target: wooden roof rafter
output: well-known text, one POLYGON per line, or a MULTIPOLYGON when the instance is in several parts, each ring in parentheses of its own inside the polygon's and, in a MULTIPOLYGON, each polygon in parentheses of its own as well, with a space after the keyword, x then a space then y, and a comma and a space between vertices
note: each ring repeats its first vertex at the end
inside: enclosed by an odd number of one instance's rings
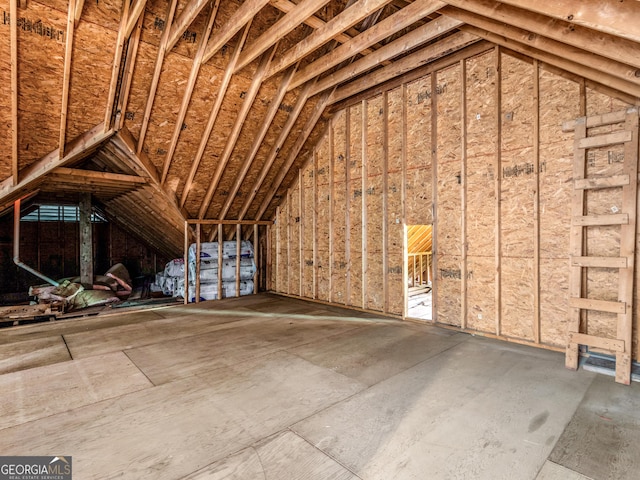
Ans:
MULTIPOLYGON (((272 0, 271 3, 274 7, 285 13, 289 12, 297 6, 288 0, 272 0)), ((326 22, 314 15, 305 19, 303 23, 314 29, 318 29, 324 26, 326 22)), ((340 43, 345 43, 351 40, 353 37, 345 32, 343 32, 334 36, 334 40, 340 43)), ((360 53, 366 54, 370 53, 374 50, 366 49, 360 53)))
POLYGON ((326 91, 320 98, 315 106, 313 111, 291 149, 285 162, 279 171, 276 177, 273 181, 262 202, 255 217, 256 220, 263 220, 263 216, 281 185, 286 175, 295 161, 298 155, 328 104, 329 100, 334 91, 326 91))
POLYGON ((213 28, 215 18, 220 4, 220 0, 215 0, 212 5, 209 14, 196 54, 193 60, 190 72, 178 113, 170 143, 163 164, 163 168, 160 181, 162 185, 165 183, 172 159, 175 152, 182 127, 198 76, 207 44, 213 28))
MULTIPOLYGON (((10 22, 10 54, 11 70, 10 74, 11 102, 11 159, 12 165, 11 170, 12 174, 11 181, 12 186, 16 186, 19 182, 18 132, 18 49, 17 22, 10 22)), ((10 0, 10 18, 17 18, 17 0, 10 0)))
MULTIPOLYGON (((358 53, 388 37, 393 28, 400 29, 405 28, 415 23, 416 19, 422 18, 434 12, 441 7, 443 2, 432 0, 417 0, 407 7, 390 16, 362 33, 339 46, 298 72, 289 86, 289 90, 293 89, 312 78, 320 75, 331 68, 352 57, 358 53)), ((447 32, 442 30, 442 34, 447 32)))
POLYGON ((248 47, 242 53, 236 65, 235 70, 236 74, 269 48, 297 27, 304 19, 308 18, 315 12, 327 4, 331 0, 303 0, 293 9, 287 13, 277 22, 268 29, 248 47))
MULTIPOLYGON (((541 35, 531 35, 530 31, 507 25, 493 19, 453 7, 447 7, 441 11, 468 24, 462 29, 467 29, 472 26, 503 37, 509 41, 516 42, 516 45, 526 45, 545 53, 554 55, 561 58, 566 56, 571 61, 599 71, 602 75, 602 80, 606 79, 605 83, 610 84, 614 83, 613 77, 623 81, 632 83, 640 88, 640 79, 636 75, 637 69, 628 65, 587 51, 576 47, 570 46, 541 35)), ((504 46, 509 46, 507 41, 504 46)))
POLYGON ((493 0, 449 0, 448 4, 459 9, 468 11, 476 15, 486 17, 529 32, 552 39, 613 60, 640 68, 640 44, 627 39, 600 32, 583 26, 574 24, 564 19, 556 19, 493 0))
POLYGON ((70 82, 71 65, 73 46, 75 21, 76 15, 75 11, 76 7, 76 0, 70 0, 68 7, 67 30, 66 29, 65 47, 62 82, 61 108, 60 121, 59 146, 59 154, 60 158, 64 157, 64 152, 66 140, 67 116, 70 82))
POLYGON ((223 151, 218 160, 218 164, 209 184, 206 194, 199 210, 198 217, 202 220, 206 215, 223 174, 238 139, 240 132, 261 85, 264 77, 275 52, 278 43, 262 54, 261 60, 254 74, 251 85, 244 98, 242 105, 231 130, 228 135, 227 142, 223 151))
POLYGON ((261 127, 255 136, 251 146, 245 157, 241 171, 236 175, 236 179, 222 208, 219 217, 220 220, 224 220, 251 166, 281 104, 287 92, 288 86, 296 71, 296 66, 292 66, 284 75, 279 87, 261 124, 261 127))
POLYGON ((276 61, 272 65, 266 77, 269 78, 284 69, 296 63, 318 48, 331 40, 337 35, 345 31, 390 2, 392 0, 359 0, 326 23, 286 52, 276 61))
POLYGON ((197 152, 191 165, 189 173, 187 177, 179 203, 180 207, 183 207, 190 192, 196 174, 202 159, 225 96, 237 61, 243 46, 247 38, 251 24, 250 20, 246 25, 242 34, 234 50, 228 63, 220 85, 217 90, 217 95, 211 109, 205 129, 200 141, 197 152))
MULTIPOLYGON (((191 0, 182 10, 179 16, 171 25, 166 46, 167 51, 170 51, 176 44, 186 30, 208 3, 209 4, 211 0, 191 0)), ((219 0, 215 2, 215 7, 216 12, 219 5, 219 0)))
MULTIPOLYGON (((148 96, 145 105, 145 110, 139 136, 136 150, 138 154, 142 151, 154 102, 164 58, 168 50, 167 48, 170 32, 170 28, 166 27, 163 32, 158 50, 151 84, 148 96)), ((177 4, 177 0, 172 0, 168 7, 165 24, 167 26, 172 24, 177 4)))
POLYGON ((309 97, 309 92, 313 85, 313 81, 304 85, 300 93, 292 111, 289 115, 276 141, 272 146, 269 153, 253 186, 246 197, 238 216, 239 221, 244 219, 256 195, 261 188, 274 161, 277 155, 284 144, 290 132, 301 113, 309 97))
POLYGON ((130 37, 140 18, 141 18, 146 6, 147 0, 133 0, 136 2, 131 9, 130 7, 130 12, 128 16, 124 34, 125 39, 131 38, 130 37))
POLYGON ((120 71, 121 61, 125 43, 128 39, 125 35, 126 26, 129 15, 129 1, 125 0, 123 3, 121 20, 117 38, 113 63, 111 69, 111 79, 109 85, 109 90, 104 121, 105 132, 112 128, 112 117, 116 100, 116 94, 118 83, 118 78, 120 71))
POLYGON ((265 6, 269 3, 269 0, 246 0, 217 33, 208 46, 204 55, 203 62, 207 62, 230 40, 246 25, 250 24, 257 13, 265 6))
POLYGON ((640 24, 637 20, 638 6, 636 1, 626 2, 621 1, 613 2, 603 2, 599 0, 582 0, 578 2, 571 0, 502 0, 503 3, 544 15, 548 17, 569 21, 573 24, 582 26, 636 42, 640 42, 640 24))

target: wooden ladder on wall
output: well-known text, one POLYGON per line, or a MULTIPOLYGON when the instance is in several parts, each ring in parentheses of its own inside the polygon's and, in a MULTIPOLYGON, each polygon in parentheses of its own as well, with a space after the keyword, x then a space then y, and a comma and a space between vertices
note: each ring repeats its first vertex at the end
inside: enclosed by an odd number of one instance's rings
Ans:
POLYGON ((631 382, 632 323, 634 288, 634 271, 638 177, 638 108, 631 108, 624 111, 582 118, 563 123, 563 131, 574 131, 574 189, 572 203, 572 218, 570 242, 570 302, 566 362, 567 368, 578 369, 579 346, 583 345, 606 350, 615 354, 616 361, 615 374, 616 381, 627 385, 631 382), (624 144, 623 174, 606 177, 587 178, 587 150, 619 144, 624 144), (590 226, 620 225, 620 252, 618 257, 603 257, 589 256, 586 246, 586 235, 590 226), (586 298, 586 272, 587 268, 618 268, 618 301, 610 301, 586 298), (586 215, 585 191, 592 189, 622 189, 621 211, 607 215, 586 215), (589 334, 587 310, 593 310, 617 314, 616 339, 589 334), (624 130, 592 136, 587 135, 590 128, 624 123, 624 130))

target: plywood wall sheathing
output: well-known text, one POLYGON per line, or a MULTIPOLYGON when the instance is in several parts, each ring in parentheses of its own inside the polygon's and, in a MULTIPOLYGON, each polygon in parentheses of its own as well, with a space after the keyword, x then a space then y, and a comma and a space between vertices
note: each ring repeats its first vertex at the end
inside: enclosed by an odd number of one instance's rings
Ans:
MULTIPOLYGON (((350 272, 350 282, 352 306, 393 314, 402 313, 402 301, 394 301, 404 287, 402 274, 396 276, 395 264, 402 255, 404 225, 434 223, 436 246, 434 280, 436 321, 482 334, 548 348, 562 349, 566 341, 568 298, 568 259, 571 193, 573 189, 573 134, 562 132, 562 121, 582 115, 623 110, 625 103, 591 87, 577 77, 509 51, 493 49, 452 63, 406 84, 406 126, 402 120, 402 90, 396 87, 345 108, 349 108, 349 220, 350 272), (385 306, 383 259, 387 265, 388 302, 385 306), (404 205, 406 216, 398 226, 397 219, 402 217, 403 197, 396 193, 405 187, 404 205), (406 135, 406 162, 402 163, 402 135, 406 135), (407 176, 403 187, 402 170, 407 176)), ((342 171, 335 171, 333 189, 325 177, 318 184, 318 258, 328 258, 326 232, 328 192, 343 192, 342 171)), ((616 146, 594 150, 589 168, 596 175, 616 174, 622 150, 616 146)), ((593 228, 587 240, 591 254, 607 255, 618 248, 619 236, 614 228, 593 228)), ((329 137, 338 158, 346 110, 336 111, 333 130, 322 138, 317 149, 319 162, 326 167, 329 137)), ((588 288, 601 299, 617 299, 613 270, 588 275, 588 288)), ((613 213, 622 200, 605 191, 588 191, 587 204, 590 213, 613 213)), ((616 316, 590 313, 589 321, 594 334, 611 335, 616 316)), ((337 230, 332 245, 344 245, 337 230)), ((328 283, 318 275, 319 286, 328 283)), ((333 275, 332 284, 338 284, 338 275, 333 275)), ((601 127, 602 134, 613 127, 601 127)))

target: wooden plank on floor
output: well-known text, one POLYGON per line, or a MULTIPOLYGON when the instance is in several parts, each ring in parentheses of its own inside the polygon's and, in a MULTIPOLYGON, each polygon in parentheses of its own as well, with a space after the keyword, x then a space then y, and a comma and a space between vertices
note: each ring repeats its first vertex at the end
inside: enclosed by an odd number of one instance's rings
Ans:
POLYGON ((71 334, 65 336, 68 348, 75 359, 135 348, 165 341, 200 335, 225 328, 232 328, 234 323, 241 321, 250 323, 264 320, 249 316, 246 312, 228 312, 212 310, 208 311, 194 312, 188 315, 178 315, 166 319, 147 322, 139 324, 125 325, 86 332, 79 332, 71 334))
POLYGON ((640 442, 640 394, 640 385, 634 383, 629 386, 615 385, 610 377, 598 374, 591 384, 571 420, 556 443, 548 460, 591 478, 632 479, 637 478, 640 467, 640 458, 637 454, 637 446, 640 442))
POLYGON ((357 328, 357 324, 345 323, 338 321, 306 320, 297 320, 290 318, 269 320, 255 320, 252 325, 245 322, 231 328, 179 339, 171 339, 126 351, 127 354, 155 385, 159 385, 192 375, 234 365, 267 355, 279 350, 345 333, 357 328))
POLYGON ((71 360, 71 357, 63 339, 61 335, 52 335, 47 337, 4 344, 0 345, 0 374, 8 373, 71 360))
POLYGON ((266 359, 251 361, 208 375, 201 375, 165 385, 147 389, 3 430, 0 439, 0 450, 5 455, 22 455, 27 444, 31 455, 42 455, 56 451, 73 452, 74 478, 100 478, 107 471, 111 477, 136 480, 144 478, 165 479, 182 478, 202 466, 210 464, 244 448, 261 438, 271 435, 362 390, 364 386, 341 375, 316 366, 285 352, 279 352, 266 359))
POLYGON ((240 480, 265 478, 269 479, 332 480, 354 480, 358 478, 332 459, 291 431, 285 430, 231 456, 212 464, 189 476, 183 480, 240 480))
POLYGON ((0 375, 0 429, 34 421, 52 415, 91 404, 150 387, 151 383, 122 352, 121 352, 74 361, 67 361, 51 365, 0 375))

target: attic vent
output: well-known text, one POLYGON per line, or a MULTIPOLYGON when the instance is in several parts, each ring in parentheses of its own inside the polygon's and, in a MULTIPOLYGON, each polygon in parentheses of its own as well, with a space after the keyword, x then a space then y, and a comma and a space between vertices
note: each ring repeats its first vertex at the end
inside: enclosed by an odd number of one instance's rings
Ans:
MULTIPOLYGON (((40 205, 34 210, 22 216, 20 221, 29 222, 79 222, 79 210, 77 206, 69 205, 40 205)), ((94 223, 105 223, 108 221, 103 214, 95 209, 94 208, 90 219, 94 223)))

